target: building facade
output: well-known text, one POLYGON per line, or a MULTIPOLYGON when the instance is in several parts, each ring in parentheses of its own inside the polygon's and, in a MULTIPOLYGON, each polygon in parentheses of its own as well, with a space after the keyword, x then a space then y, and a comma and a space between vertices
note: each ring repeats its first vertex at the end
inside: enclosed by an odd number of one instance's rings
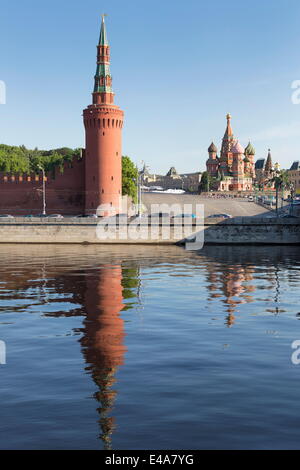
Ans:
POLYGON ((114 104, 114 94, 112 88, 112 79, 110 71, 110 48, 108 43, 105 23, 103 14, 99 42, 97 46, 97 65, 92 103, 84 110, 83 115, 86 138, 86 147, 80 158, 74 157, 72 162, 64 164, 63 172, 58 168, 44 177, 40 174, 29 174, 15 175, 0 173, 0 212, 16 215, 37 214, 42 213, 43 201, 43 178, 45 178, 46 210, 48 214, 57 213, 73 215, 83 213, 95 213, 99 206, 98 215, 105 215, 117 213, 121 210, 122 184, 122 142, 121 138, 124 118, 124 112, 114 104))
POLYGON ((300 193, 300 163, 299 161, 295 161, 289 170, 287 170, 290 182, 293 184, 294 191, 298 196, 300 193))
POLYGON ((165 190, 170 189, 178 189, 183 190, 189 192, 198 192, 202 173, 200 172, 179 174, 174 167, 170 168, 166 175, 153 174, 149 173, 148 169, 145 166, 142 172, 142 177, 143 185, 150 188, 152 186, 159 187, 165 190))

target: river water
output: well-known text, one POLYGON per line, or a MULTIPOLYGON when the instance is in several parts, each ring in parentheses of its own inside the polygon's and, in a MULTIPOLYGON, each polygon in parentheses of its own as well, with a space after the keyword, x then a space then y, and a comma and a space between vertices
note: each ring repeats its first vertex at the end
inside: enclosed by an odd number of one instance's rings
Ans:
POLYGON ((118 246, 20 246, 0 245, 0 339, 6 347, 6 364, 0 365, 0 449, 288 449, 300 447, 300 366, 291 362, 293 340, 300 340, 300 255, 298 247, 207 247, 198 252, 186 252, 182 247, 118 246))

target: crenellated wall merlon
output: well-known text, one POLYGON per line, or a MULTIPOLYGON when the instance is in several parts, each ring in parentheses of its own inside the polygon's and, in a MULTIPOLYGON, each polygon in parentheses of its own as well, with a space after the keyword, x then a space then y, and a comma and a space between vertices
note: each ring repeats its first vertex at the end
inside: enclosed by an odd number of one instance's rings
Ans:
MULTIPOLYGON (((30 184, 41 183, 43 182, 43 178, 42 174, 38 175, 34 174, 27 175, 29 174, 18 175, 6 174, 0 173, 0 184, 5 183, 24 183, 24 184, 28 183, 30 184)), ((45 181, 48 181, 49 177, 45 175, 45 181)))

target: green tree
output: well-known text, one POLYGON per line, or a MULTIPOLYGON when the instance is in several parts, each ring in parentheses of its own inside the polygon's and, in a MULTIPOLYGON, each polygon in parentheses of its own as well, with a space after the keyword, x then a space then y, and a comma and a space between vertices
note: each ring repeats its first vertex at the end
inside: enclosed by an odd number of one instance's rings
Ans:
POLYGON ((41 165, 44 168, 46 172, 54 171, 57 166, 62 172, 64 167, 64 162, 70 162, 75 158, 81 158, 81 153, 80 149, 72 149, 67 147, 51 150, 39 150, 37 147, 33 150, 27 149, 24 145, 17 147, 0 144, 0 172, 15 174, 34 173, 39 173, 41 165))
POLYGON ((208 192, 210 188, 210 185, 212 181, 210 176, 208 172, 206 171, 202 173, 201 181, 199 187, 200 192, 208 192))
POLYGON ((122 194, 127 195, 131 197, 134 203, 138 202, 137 201, 137 187, 138 171, 136 167, 132 161, 128 156, 123 156, 122 159, 122 194))
POLYGON ((271 179, 271 182, 275 184, 274 185, 276 192, 276 212, 278 215, 278 208, 279 194, 280 190, 284 190, 285 188, 289 187, 290 182, 288 173, 285 169, 280 171, 276 172, 275 176, 271 179))

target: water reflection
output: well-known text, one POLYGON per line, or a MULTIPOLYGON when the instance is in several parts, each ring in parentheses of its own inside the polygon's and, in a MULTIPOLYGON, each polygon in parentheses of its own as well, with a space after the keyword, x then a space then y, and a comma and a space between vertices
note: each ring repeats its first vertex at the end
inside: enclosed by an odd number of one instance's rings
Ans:
POLYGON ((101 433, 100 437, 104 442, 105 449, 111 449, 111 436, 115 427, 114 419, 111 414, 117 392, 113 388, 115 381, 115 375, 118 367, 124 364, 124 355, 126 351, 124 344, 124 321, 119 314, 123 308, 122 267, 117 265, 113 266, 106 265, 93 274, 86 276, 86 284, 84 296, 84 303, 86 315, 84 322, 83 335, 81 339, 82 351, 87 365, 86 370, 90 371, 92 377, 99 390, 94 396, 99 403, 98 411, 100 416, 101 433))
POLYGON ((78 335, 86 371, 92 378, 97 387, 93 396, 97 403, 99 435, 105 449, 112 449, 112 436, 118 425, 114 409, 119 390, 117 379, 118 370, 125 364, 127 347, 124 311, 135 309, 142 303, 145 271, 161 277, 164 272, 171 286, 172 280, 182 276, 182 290, 189 284, 189 277, 198 277, 205 287, 204 296, 191 291, 191 303, 195 301, 204 305, 215 303, 217 309, 222 311, 226 328, 234 328, 238 322, 237 315, 244 305, 261 301, 268 305, 267 312, 276 315, 284 311, 280 304, 284 288, 298 285, 298 278, 300 257, 297 248, 281 247, 258 247, 245 249, 241 247, 206 247, 198 253, 185 252, 181 247, 113 247, 102 249, 91 247, 48 247, 46 253, 44 247, 0 247, 0 314, 9 311, 19 314, 36 305, 42 317, 83 317, 81 328, 73 328, 74 334, 78 335))
MULTIPOLYGON (((97 410, 99 417, 100 433, 99 438, 104 442, 104 449, 108 450, 112 449, 112 435, 117 426, 113 414, 113 409, 117 394, 116 383, 116 375, 118 368, 124 364, 124 359, 127 349, 124 343, 125 337, 124 320, 121 315, 122 310, 128 310, 134 307, 140 284, 139 277, 139 271, 137 266, 130 267, 120 264, 104 264, 91 269, 83 270, 58 276, 55 281, 58 290, 65 293, 72 292, 73 296, 72 303, 81 304, 81 308, 69 310, 68 315, 84 314, 83 327, 75 331, 82 334, 80 341, 82 351, 86 364, 85 370, 90 374, 98 389, 93 396, 99 404, 97 410)), ((58 317, 62 315, 65 316, 65 312, 53 312, 44 315, 58 317)))
POLYGON ((253 302, 253 297, 248 294, 255 292, 255 286, 249 282, 253 280, 253 275, 255 271, 255 266, 243 266, 239 265, 233 266, 226 264, 218 264, 217 266, 214 264, 207 264, 208 294, 208 300, 216 299, 220 298, 225 305, 228 314, 225 321, 226 325, 230 328, 235 322, 235 311, 240 304, 253 302))

